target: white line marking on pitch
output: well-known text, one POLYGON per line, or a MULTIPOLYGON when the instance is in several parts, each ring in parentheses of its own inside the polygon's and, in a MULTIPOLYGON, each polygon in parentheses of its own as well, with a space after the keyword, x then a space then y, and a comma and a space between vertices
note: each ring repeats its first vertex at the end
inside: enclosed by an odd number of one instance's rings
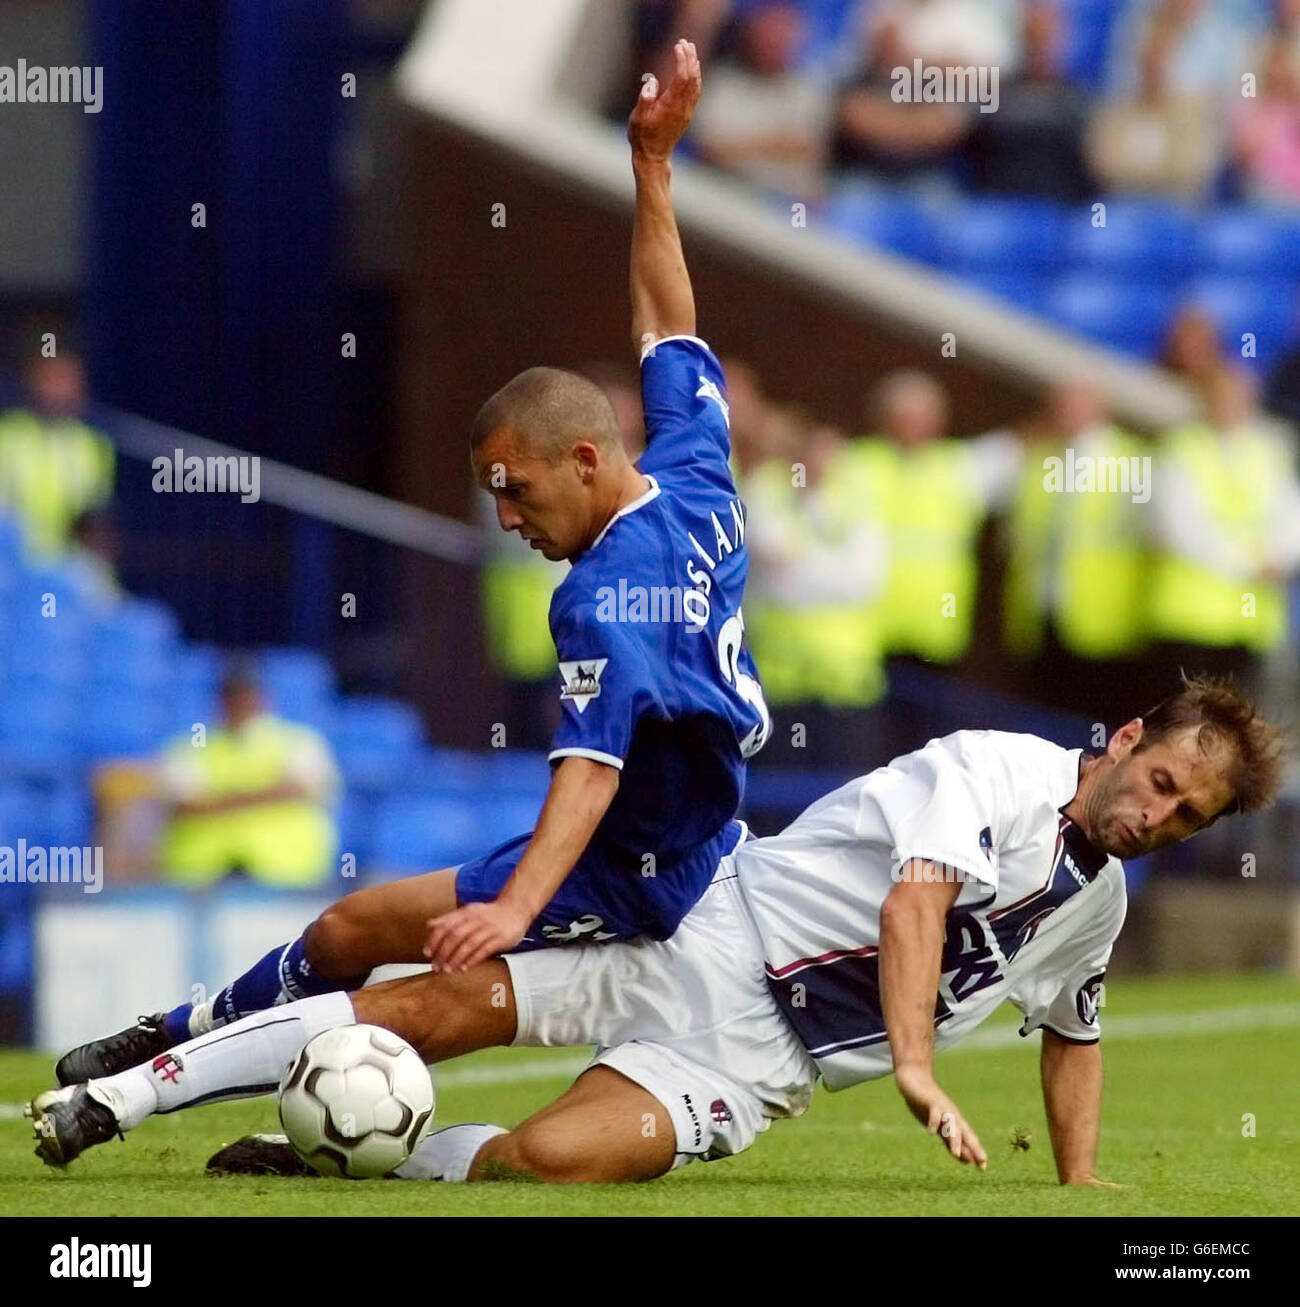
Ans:
MULTIPOLYGON (((1221 1033, 1273 1027, 1292 1027, 1300 1025, 1300 1006, 1289 1004, 1268 1004, 1176 1013, 1103 1017, 1103 1043, 1152 1038, 1171 1038, 1185 1035, 1221 1033)), ((531 1059, 508 1065, 469 1066, 435 1074, 438 1090, 504 1085, 573 1078, 590 1063, 590 1055, 531 1059)), ((978 1031, 942 1051, 946 1054, 963 1051, 984 1051, 1027 1045, 1015 1027, 978 1031)), ((0 1120, 22 1119, 23 1104, 0 1104, 0 1120)))

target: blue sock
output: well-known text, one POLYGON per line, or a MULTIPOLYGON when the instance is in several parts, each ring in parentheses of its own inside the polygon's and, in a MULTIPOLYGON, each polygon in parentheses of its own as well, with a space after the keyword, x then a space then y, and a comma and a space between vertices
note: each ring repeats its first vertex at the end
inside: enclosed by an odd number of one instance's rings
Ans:
MULTIPOLYGON (((317 995, 357 988, 365 976, 336 980, 325 977, 311 967, 306 959, 305 935, 286 946, 277 946, 217 995, 212 1000, 212 1023, 216 1028, 279 1004, 317 995)), ((179 1042, 190 1039, 189 1018, 194 1005, 184 1004, 168 1013, 164 1019, 168 1033, 179 1042)))

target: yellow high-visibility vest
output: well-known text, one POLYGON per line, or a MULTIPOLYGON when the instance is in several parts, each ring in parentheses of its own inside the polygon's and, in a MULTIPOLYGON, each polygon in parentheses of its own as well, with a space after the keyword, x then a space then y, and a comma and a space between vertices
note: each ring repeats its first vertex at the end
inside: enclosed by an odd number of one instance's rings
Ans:
MULTIPOLYGON (((1081 658, 1114 658, 1135 654, 1145 642, 1148 619, 1145 588, 1148 576, 1148 554, 1138 530, 1131 481, 1128 494, 1097 479, 1094 490, 1067 489, 1057 494, 1046 485, 1048 458, 1065 459, 1065 447, 1059 441, 1040 441, 1030 448, 1008 523, 1009 551, 1003 585, 1004 644, 1015 656, 1030 657, 1041 651, 1049 610, 1062 645, 1081 658)), ((1087 441, 1086 454, 1091 459, 1134 459, 1147 454, 1143 443, 1117 429, 1109 428, 1103 437, 1087 441)))
MULTIPOLYGON (((744 601, 747 635, 769 703, 778 705, 814 702, 846 707, 866 707, 880 699, 885 689, 882 631, 878 602, 869 600, 791 606, 779 604, 755 592, 744 601)), ((843 463, 847 450, 832 459, 816 489, 794 486, 790 463, 774 460, 753 472, 744 487, 751 522, 763 519, 795 534, 813 529, 804 516, 810 496, 820 496, 819 515, 823 529, 834 529, 834 521, 851 522, 864 506, 854 500, 854 487, 843 463)))
POLYGON ((882 437, 869 437, 852 441, 850 448, 860 502, 885 515, 890 543, 891 562, 882 606, 887 653, 910 653, 941 664, 958 660, 966 651, 971 640, 978 579, 976 544, 985 509, 969 450, 961 440, 941 440, 915 450, 904 450, 882 437))
MULTIPOLYGON (((317 885, 331 876, 338 845, 337 828, 332 816, 320 803, 307 800, 281 800, 216 813, 174 816, 165 828, 159 850, 160 871, 172 883, 190 886, 208 885, 236 866, 264 884, 289 887, 317 885)), ((196 797, 207 799, 265 790, 286 779, 289 755, 304 733, 316 736, 308 727, 264 715, 247 724, 237 735, 222 729, 209 732, 204 747, 194 747, 188 736, 171 747, 186 752, 186 764, 198 768, 202 779, 196 797)))
MULTIPOLYGON (((1155 558, 1152 581, 1151 624, 1153 638, 1217 647, 1239 644, 1261 653, 1273 650, 1286 638, 1286 600, 1283 586, 1262 581, 1253 575, 1228 575, 1164 549, 1155 558)), ((1207 427, 1197 425, 1170 432, 1159 445, 1157 458, 1179 465, 1198 488, 1216 526, 1262 566, 1267 556, 1271 513, 1269 489, 1292 476, 1284 448, 1260 433, 1243 433, 1226 442, 1207 427)))
POLYGON ((0 510, 9 509, 19 522, 26 551, 35 561, 55 557, 65 552, 73 525, 81 514, 106 502, 112 493, 115 458, 112 445, 90 427, 74 419, 47 421, 26 409, 13 409, 0 416, 0 510))
POLYGON ((497 554, 485 559, 480 571, 480 594, 489 658, 496 671, 510 680, 523 681, 544 680, 556 673, 557 657, 549 626, 549 607, 554 590, 566 574, 564 568, 543 558, 497 554))

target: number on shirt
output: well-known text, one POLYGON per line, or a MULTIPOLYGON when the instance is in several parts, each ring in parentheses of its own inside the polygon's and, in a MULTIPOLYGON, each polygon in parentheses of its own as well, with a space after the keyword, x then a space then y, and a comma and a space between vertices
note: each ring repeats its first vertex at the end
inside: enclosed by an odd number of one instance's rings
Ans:
POLYGON ((755 678, 739 670, 739 656, 743 640, 744 626, 742 614, 740 610, 722 624, 718 639, 718 654, 721 673, 725 681, 735 689, 741 699, 758 714, 760 721, 739 743, 741 756, 747 758, 758 752, 767 741, 771 730, 771 719, 760 684, 755 678))

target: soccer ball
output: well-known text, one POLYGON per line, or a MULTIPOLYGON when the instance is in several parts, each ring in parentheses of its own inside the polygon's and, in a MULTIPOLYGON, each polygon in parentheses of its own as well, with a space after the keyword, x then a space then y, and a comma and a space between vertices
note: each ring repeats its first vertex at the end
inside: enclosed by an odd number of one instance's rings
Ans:
POLYGON ((415 1050, 397 1035, 374 1025, 358 1024, 325 1031, 308 1042, 287 1069, 279 1088, 279 1113, 285 1133, 301 1158, 321 1174, 358 1179, 384 1177, 409 1157, 428 1130, 434 1112, 435 1095, 429 1072, 415 1050))

